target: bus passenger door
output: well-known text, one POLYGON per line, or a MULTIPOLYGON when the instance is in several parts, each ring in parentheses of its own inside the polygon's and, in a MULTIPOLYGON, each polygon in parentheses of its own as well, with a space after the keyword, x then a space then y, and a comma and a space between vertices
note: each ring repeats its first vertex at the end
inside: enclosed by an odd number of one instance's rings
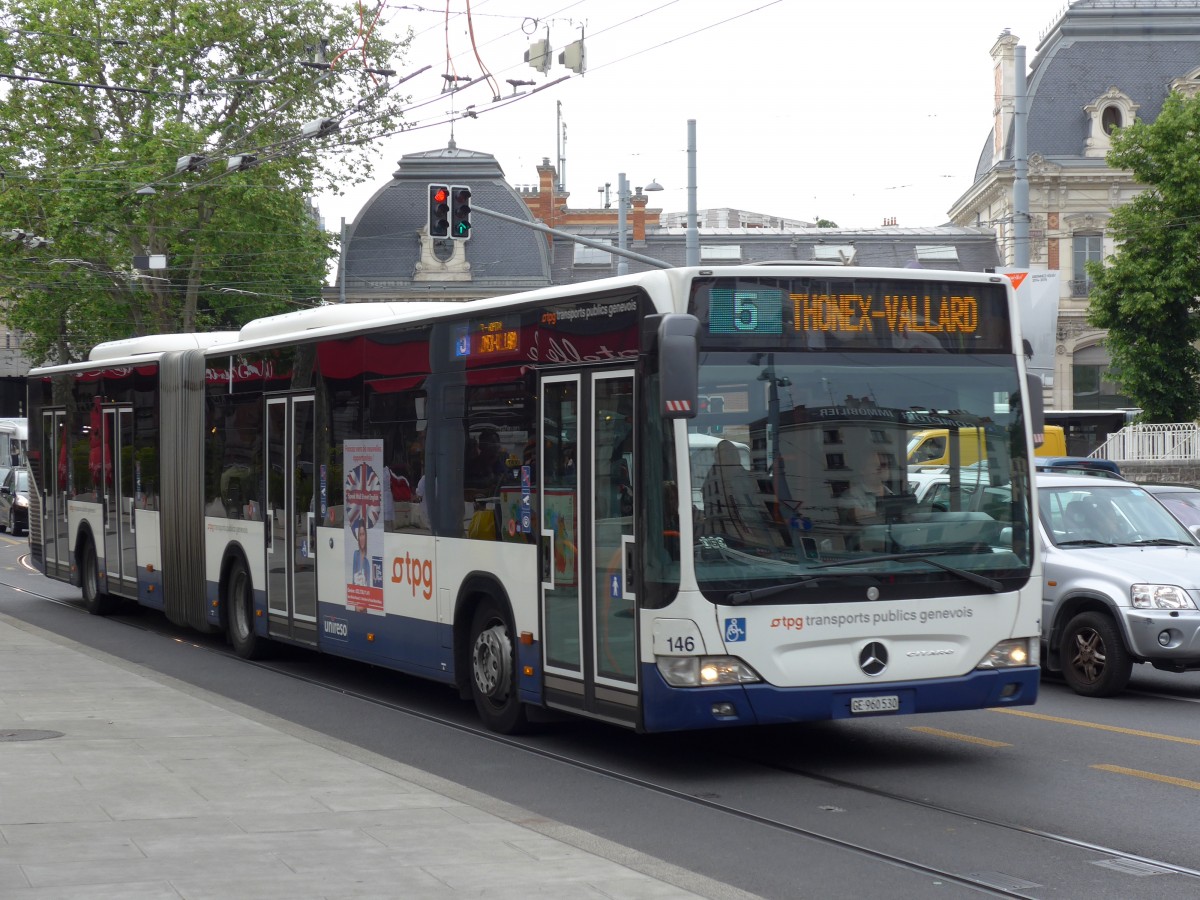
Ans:
POLYGON ((102 497, 104 524, 104 562, 108 583, 108 590, 119 595, 137 597, 136 551, 134 538, 133 505, 133 413, 131 407, 104 408, 99 491, 102 497))
POLYGON ((315 454, 314 401, 312 394, 269 398, 266 413, 266 443, 268 464, 266 509, 268 630, 271 636, 311 644, 316 644, 315 496, 314 461, 315 454))
POLYGON ((540 442, 542 637, 546 700, 550 705, 584 712, 629 726, 638 722, 635 539, 634 374, 631 370, 604 371, 544 377, 540 390, 542 431, 540 442))
POLYGON ((60 578, 69 578, 72 561, 66 506, 70 459, 65 413, 62 409, 43 412, 42 423, 41 470, 38 488, 41 494, 41 515, 40 528, 46 574, 60 578))

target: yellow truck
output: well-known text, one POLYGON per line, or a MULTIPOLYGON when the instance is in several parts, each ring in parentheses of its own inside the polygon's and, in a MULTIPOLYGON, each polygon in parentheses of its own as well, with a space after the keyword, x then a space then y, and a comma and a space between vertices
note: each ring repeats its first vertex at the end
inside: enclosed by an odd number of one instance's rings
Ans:
MULTIPOLYGON (((950 465, 949 429, 928 429, 913 433, 908 443, 907 458, 908 466, 950 465)), ((965 429, 958 432, 959 457, 958 465, 964 466, 979 462, 981 455, 981 429, 965 429)), ((1044 429, 1044 442, 1035 449, 1035 455, 1042 457, 1059 457, 1067 455, 1064 429, 1060 426, 1047 425, 1044 429)))

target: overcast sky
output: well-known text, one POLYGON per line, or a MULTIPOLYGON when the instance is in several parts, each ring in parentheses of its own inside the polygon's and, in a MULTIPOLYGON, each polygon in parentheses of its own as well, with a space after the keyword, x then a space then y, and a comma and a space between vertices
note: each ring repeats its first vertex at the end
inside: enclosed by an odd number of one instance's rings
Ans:
POLYGON ((698 208, 730 207, 803 220, 830 219, 843 227, 876 227, 891 217, 901 226, 943 225, 948 208, 968 189, 992 121, 993 79, 990 49, 1006 27, 1022 41, 1031 64, 1042 36, 1066 5, 1064 0, 1012 0, 999 4, 936 0, 472 0, 470 28, 464 0, 448 0, 451 16, 446 29, 446 0, 424 5, 388 4, 380 27, 391 37, 410 27, 416 36, 409 54, 399 67, 401 76, 427 64, 433 68, 403 86, 414 97, 410 132, 378 141, 379 161, 371 184, 318 201, 328 229, 337 230, 341 216, 350 223, 375 190, 387 183, 401 155, 447 146, 450 114, 473 104, 479 118, 454 121, 457 147, 493 154, 511 185, 537 184, 536 166, 546 157, 556 160, 557 103, 566 126, 565 173, 571 208, 600 207, 604 182, 611 182, 613 206, 619 171, 627 174, 631 188, 655 180, 666 189, 651 200, 667 212, 687 210, 687 120, 696 119, 698 208), (513 93, 506 79, 531 80, 541 85, 568 74, 569 80, 512 103, 493 103, 493 89, 484 81, 452 95, 440 94, 448 46, 456 75, 482 75, 475 47, 504 97, 513 93), (584 29, 588 72, 576 76, 557 62, 560 49, 579 37, 584 29), (531 42, 548 36, 555 62, 545 76, 522 59, 531 42))

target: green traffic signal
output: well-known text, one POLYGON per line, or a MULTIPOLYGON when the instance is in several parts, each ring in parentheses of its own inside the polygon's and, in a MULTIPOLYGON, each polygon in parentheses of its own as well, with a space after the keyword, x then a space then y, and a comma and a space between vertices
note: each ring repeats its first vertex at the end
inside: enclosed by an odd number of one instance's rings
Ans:
POLYGON ((470 237, 471 223, 471 208, 470 204, 471 192, 467 186, 451 186, 451 219, 450 236, 456 239, 466 239, 470 237))

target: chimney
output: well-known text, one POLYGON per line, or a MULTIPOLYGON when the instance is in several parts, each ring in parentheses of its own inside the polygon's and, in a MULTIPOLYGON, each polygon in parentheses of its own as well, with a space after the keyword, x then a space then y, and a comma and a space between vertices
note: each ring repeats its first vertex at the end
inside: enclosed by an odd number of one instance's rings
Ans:
POLYGON ((1007 28, 999 37, 991 50, 991 55, 994 61, 994 103, 993 148, 992 161, 993 165, 1003 159, 1005 154, 1005 141, 1011 127, 1015 111, 1017 67, 1015 55, 1019 40, 1007 28))
POLYGON ((638 189, 637 193, 633 194, 630 199, 633 232, 632 237, 633 242, 646 242, 646 209, 649 197, 638 189))

